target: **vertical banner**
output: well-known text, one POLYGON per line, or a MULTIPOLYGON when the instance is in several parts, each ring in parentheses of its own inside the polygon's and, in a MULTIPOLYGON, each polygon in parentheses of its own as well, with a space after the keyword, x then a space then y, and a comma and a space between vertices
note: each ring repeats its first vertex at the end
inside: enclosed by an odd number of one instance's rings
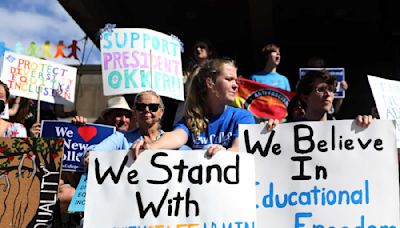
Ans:
POLYGON ((101 53, 104 95, 108 96, 113 95, 138 93, 142 91, 152 89, 160 95, 179 100, 184 100, 183 80, 180 43, 177 39, 162 33, 148 29, 138 28, 125 29, 121 28, 115 29, 111 32, 103 32, 101 42, 101 53))
POLYGON ((359 128, 353 120, 341 121, 303 122, 281 124, 270 132, 266 132, 265 125, 241 125, 239 130, 240 150, 254 155, 256 160, 257 222, 257 227, 267 228, 284 227, 338 227, 342 228, 347 227, 365 228, 370 227, 400 227, 398 168, 397 151, 395 147, 395 129, 393 121, 383 120, 376 120, 366 129, 359 128))
POLYGON ((0 79, 10 88, 10 92, 12 95, 19 96, 31 99, 38 99, 40 93, 40 100, 51 103, 64 104, 69 105, 74 103, 75 93, 76 76, 77 72, 76 68, 71 67, 32 57, 22 55, 6 51, 4 55, 3 67, 0 79))
POLYGON ((81 126, 76 125, 71 123, 52 120, 43 120, 41 126, 41 137, 46 138, 61 138, 65 139, 63 161, 63 171, 69 171, 82 172, 84 171, 83 164, 81 161, 84 152, 89 146, 97 144, 115 132, 115 127, 103 125, 95 124, 88 124, 81 126))
POLYGON ((51 227, 53 219, 57 196, 61 167, 64 142, 63 139, 22 138, 0 138, 0 200, 1 204, 0 209, 0 227, 51 227))
POLYGON ((390 80, 373 76, 368 75, 368 79, 375 102, 377 108, 381 119, 396 120, 396 132, 397 148, 400 148, 400 81, 390 80))
POLYGON ((192 151, 161 150, 157 151, 144 151, 134 163, 130 151, 91 151, 89 165, 85 211, 84 227, 172 227, 191 228, 240 227, 256 228, 255 219, 255 197, 254 160, 252 156, 243 153, 219 152, 210 159, 205 155, 205 151, 192 151))
POLYGON ((341 87, 341 82, 345 80, 345 69, 343 68, 299 68, 299 70, 300 80, 308 71, 317 70, 324 70, 328 71, 330 75, 335 77, 337 81, 337 85, 334 98, 344 98, 345 96, 345 92, 341 87))

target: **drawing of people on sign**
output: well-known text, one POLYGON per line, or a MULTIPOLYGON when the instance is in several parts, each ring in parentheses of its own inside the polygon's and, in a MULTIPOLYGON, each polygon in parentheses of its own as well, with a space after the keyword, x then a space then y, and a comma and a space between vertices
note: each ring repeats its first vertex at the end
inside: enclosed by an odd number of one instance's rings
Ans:
POLYGON ((77 40, 72 40, 72 44, 68 46, 68 49, 71 49, 71 53, 66 57, 70 58, 73 57, 77 60, 79 60, 79 58, 77 56, 77 51, 80 51, 80 49, 77 44, 77 40))
POLYGON ((54 58, 58 58, 58 56, 60 56, 64 58, 65 58, 64 50, 66 46, 64 45, 64 41, 60 40, 62 41, 59 41, 56 47, 56 51, 57 50, 55 55, 54 58))
POLYGON ((0 227, 29 227, 46 226, 51 225, 54 210, 57 199, 57 193, 64 143, 63 139, 20 138, 0 138, 0 203, 0 222, 0 227))

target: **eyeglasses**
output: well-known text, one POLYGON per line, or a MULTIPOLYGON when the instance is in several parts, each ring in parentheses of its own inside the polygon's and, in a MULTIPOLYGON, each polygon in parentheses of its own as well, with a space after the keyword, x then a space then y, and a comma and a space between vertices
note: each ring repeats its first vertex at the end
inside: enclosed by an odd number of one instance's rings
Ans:
POLYGON ((146 110, 146 107, 150 108, 149 109, 149 111, 153 112, 157 112, 159 108, 160 104, 154 103, 147 104, 143 103, 136 103, 135 108, 138 111, 142 112, 146 110))
POLYGON ((332 86, 320 86, 322 87, 317 87, 313 90, 315 90, 315 92, 320 93, 333 93, 335 92, 335 88, 332 86))

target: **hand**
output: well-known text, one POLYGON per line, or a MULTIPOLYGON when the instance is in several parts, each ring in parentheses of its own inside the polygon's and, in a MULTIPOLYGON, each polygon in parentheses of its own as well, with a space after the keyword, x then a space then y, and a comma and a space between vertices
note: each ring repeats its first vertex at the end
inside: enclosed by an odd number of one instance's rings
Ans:
POLYGON ((356 124, 361 127, 364 128, 366 128, 372 123, 373 119, 372 115, 358 115, 355 120, 356 120, 356 124))
POLYGON ((60 208, 62 213, 67 213, 68 211, 68 207, 75 193, 75 188, 74 188, 68 184, 64 184, 64 180, 60 179, 60 183, 59 187, 58 194, 57 196, 60 202, 60 208), (61 184, 61 180, 62 182, 63 184, 61 184))
POLYGON ((14 104, 20 104, 21 98, 22 97, 17 96, 15 99, 14 104))
POLYGON ((82 116, 77 116, 73 117, 71 121, 73 124, 80 125, 85 125, 87 122, 87 118, 86 118, 82 116))
POLYGON ((84 156, 84 170, 87 174, 89 163, 89 159, 90 153, 91 152, 87 151, 84 156))
POLYGON ((266 126, 265 127, 268 132, 272 131, 280 122, 279 119, 270 119, 267 121, 261 122, 261 124, 266 124, 266 126))
POLYGON ((347 82, 343 80, 343 81, 340 82, 340 86, 345 92, 348 88, 348 83, 347 82))
POLYGON ((41 124, 39 123, 34 123, 30 129, 30 134, 31 136, 36 138, 40 136, 39 135, 41 130, 41 124))
POLYGON ((130 149, 131 152, 134 160, 137 160, 139 156, 140 153, 145 149, 151 149, 151 144, 147 142, 144 140, 136 140, 132 145, 130 149))
POLYGON ((226 148, 219 144, 211 144, 207 150, 207 155, 211 157, 215 155, 217 152, 221 151, 225 151, 226 149, 226 148))

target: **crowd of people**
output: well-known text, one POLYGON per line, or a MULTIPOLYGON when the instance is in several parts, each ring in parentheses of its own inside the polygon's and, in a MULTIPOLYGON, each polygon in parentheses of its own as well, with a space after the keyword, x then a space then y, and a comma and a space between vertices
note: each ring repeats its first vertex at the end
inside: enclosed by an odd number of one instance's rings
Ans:
MULTIPOLYGON (((226 58, 217 58, 209 43, 202 41, 198 41, 193 48, 193 59, 185 70, 185 102, 180 103, 175 118, 176 125, 172 131, 163 131, 161 123, 165 109, 163 98, 153 91, 149 90, 136 94, 134 102, 129 105, 123 96, 112 97, 108 100, 107 107, 96 122, 116 127, 117 131, 100 143, 88 149, 83 160, 87 162, 90 157, 90 151, 130 150, 136 160, 142 151, 155 148, 188 150, 195 149, 205 149, 209 157, 222 150, 239 152, 239 124, 255 124, 255 119, 250 111, 230 106, 234 99, 239 87, 237 81, 238 77, 237 68, 234 61, 226 58)), ((309 72, 299 80, 294 89, 296 94, 289 104, 287 122, 304 121, 325 121, 335 119, 335 113, 340 107, 341 102, 333 98, 337 82, 336 78, 332 76, 325 70, 309 71, 309 72), (333 109, 335 102, 340 104, 333 109)), ((38 137, 40 130, 40 120, 34 121, 35 117, 32 107, 35 102, 24 98, 16 98, 9 100, 9 91, 6 84, 0 82, 0 112, 4 111, 5 103, 10 102, 10 121, 0 119, 0 134, 4 137, 38 137)), ((254 74, 249 78, 255 81, 286 90, 291 91, 288 79, 276 71, 281 59, 279 46, 272 44, 267 44, 262 50, 265 56, 265 66, 262 71, 254 74)), ((60 185, 59 200, 64 212, 74 193, 75 184, 62 177, 60 185)), ((372 115, 361 115, 354 118, 361 127, 367 127, 372 121, 372 115)), ((72 117, 72 122, 79 125, 83 125, 87 123, 86 117, 81 116, 72 117)), ((269 130, 280 124, 281 120, 271 119, 264 123, 269 130)), ((43 113, 40 119, 56 119, 56 115, 47 115, 43 113)), ((342 89, 346 90, 348 86, 346 82, 341 82, 342 89)))

